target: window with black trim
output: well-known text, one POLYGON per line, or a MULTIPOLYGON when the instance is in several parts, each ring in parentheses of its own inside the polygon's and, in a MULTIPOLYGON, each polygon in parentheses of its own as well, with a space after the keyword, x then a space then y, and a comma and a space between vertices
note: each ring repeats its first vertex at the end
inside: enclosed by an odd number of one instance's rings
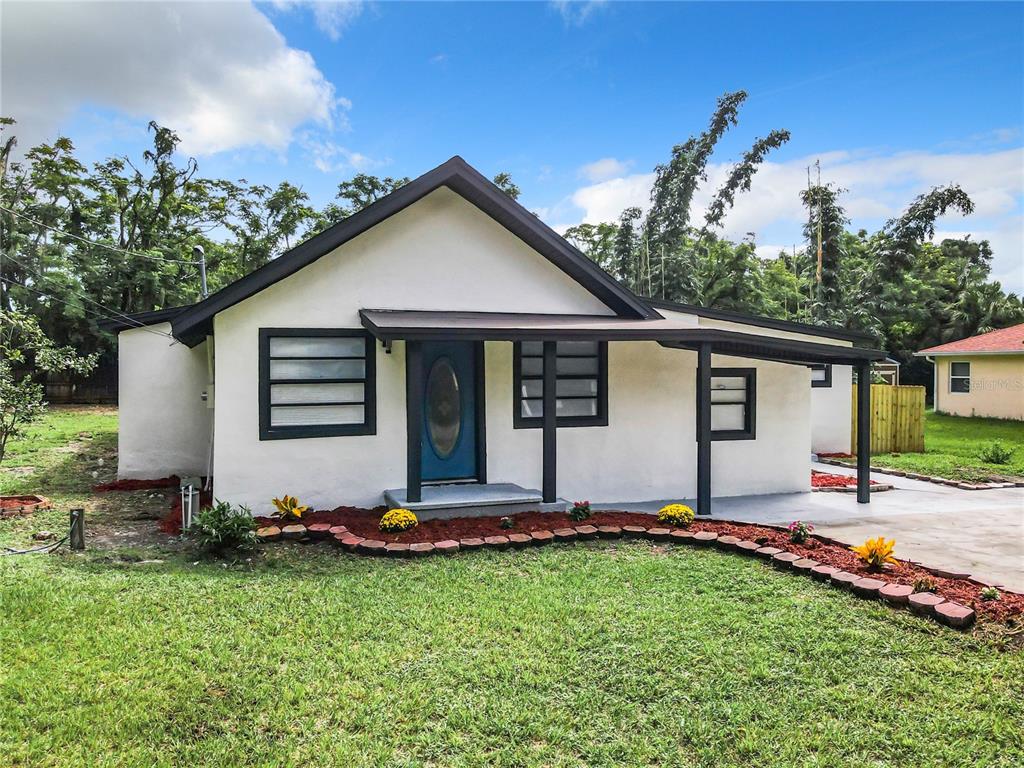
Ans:
POLYGON ((260 406, 259 425, 261 440, 375 434, 375 351, 372 339, 365 331, 352 329, 294 329, 266 328, 259 331, 260 358, 259 369, 260 406))
MULTIPOLYGON (((558 341, 556 347, 556 424, 560 427, 589 426, 607 426, 607 342, 591 341, 558 341)), ((514 428, 538 428, 542 426, 543 412, 543 341, 526 341, 514 343, 514 428)))
POLYGON ((711 377, 711 440, 732 440, 755 439, 756 368, 712 368, 711 377))
POLYGON ((832 364, 816 364, 810 366, 811 376, 811 384, 812 388, 830 388, 832 385, 832 364))
POLYGON ((961 362, 951 362, 949 373, 949 391, 952 393, 970 393, 970 362, 963 361, 961 362))

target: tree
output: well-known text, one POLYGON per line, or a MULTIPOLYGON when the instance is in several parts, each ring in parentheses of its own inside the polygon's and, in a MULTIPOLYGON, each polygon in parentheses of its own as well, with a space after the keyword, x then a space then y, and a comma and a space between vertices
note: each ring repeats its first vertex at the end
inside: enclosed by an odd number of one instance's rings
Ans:
POLYGON ((380 178, 369 174, 359 173, 351 179, 339 184, 336 200, 344 201, 342 204, 330 203, 324 209, 314 220, 312 228, 306 232, 306 236, 317 233, 335 224, 356 213, 408 183, 411 180, 407 177, 398 178, 388 177, 380 178))
POLYGON ((44 334, 35 318, 23 312, 0 309, 0 463, 4 458, 9 440, 23 433, 24 427, 36 420, 45 412, 44 386, 33 380, 33 372, 58 372, 65 371, 87 374, 96 364, 97 355, 80 356, 69 346, 58 347, 44 334))
POLYGON ((803 229, 804 236, 808 243, 808 250, 816 265, 819 243, 821 255, 820 277, 815 267, 815 288, 812 315, 818 322, 827 322, 840 310, 842 303, 840 287, 840 267, 843 262, 843 252, 845 228, 849 221, 844 210, 838 203, 838 197, 844 190, 834 188, 828 185, 812 185, 801 193, 801 199, 808 212, 808 219, 803 229))
POLYGON ((514 200, 518 200, 521 193, 520 189, 513 181, 510 173, 506 172, 501 172, 493 177, 492 181, 497 186, 506 194, 514 200))
POLYGON ((610 272, 615 272, 615 244, 618 231, 616 224, 604 223, 595 224, 582 223, 565 230, 564 237, 603 269, 610 272))

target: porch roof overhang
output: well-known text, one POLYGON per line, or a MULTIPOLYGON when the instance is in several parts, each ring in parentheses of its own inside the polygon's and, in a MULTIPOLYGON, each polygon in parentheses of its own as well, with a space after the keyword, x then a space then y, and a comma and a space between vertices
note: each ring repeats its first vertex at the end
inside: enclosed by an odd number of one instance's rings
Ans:
POLYGON ((361 309, 360 314, 362 325, 376 338, 383 342, 402 340, 545 341, 590 340, 613 341, 656 341, 667 347, 696 351, 702 343, 711 343, 715 353, 802 365, 827 363, 849 365, 884 359, 886 355, 882 350, 815 342, 682 324, 668 319, 635 319, 612 316, 557 314, 537 314, 380 309, 361 309))

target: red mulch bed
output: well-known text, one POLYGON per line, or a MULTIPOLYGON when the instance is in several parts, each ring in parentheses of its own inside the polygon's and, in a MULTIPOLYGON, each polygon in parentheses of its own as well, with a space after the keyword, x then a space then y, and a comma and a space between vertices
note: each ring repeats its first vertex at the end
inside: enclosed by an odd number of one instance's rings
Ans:
POLYGON ((41 504, 45 501, 43 498, 33 495, 17 495, 15 496, 8 496, 0 497, 0 509, 10 509, 41 504))
MULTIPOLYGON (((564 513, 527 512, 511 516, 515 526, 509 529, 501 528, 501 517, 473 517, 421 521, 415 529, 399 534, 380 532, 378 523, 386 508, 380 507, 370 510, 351 507, 340 507, 335 510, 306 513, 302 521, 306 526, 320 522, 346 526, 353 533, 370 539, 410 543, 502 535, 570 527, 580 524, 564 513)), ((697 519, 688 527, 690 531, 712 531, 722 535, 730 535, 783 549, 843 570, 865 576, 876 576, 847 547, 826 542, 814 537, 802 545, 791 542, 787 532, 764 526, 697 519)), ((912 585, 917 578, 929 577, 935 581, 937 595, 974 608, 978 614, 997 621, 1013 619, 1024 613, 1024 596, 1001 591, 999 601, 980 601, 981 586, 965 580, 935 576, 922 567, 901 561, 899 565, 887 567, 881 576, 890 582, 912 585)), ((586 520, 586 524, 600 525, 657 527, 656 515, 613 511, 598 511, 586 520)), ((277 524, 272 518, 260 517, 255 519, 259 525, 277 524)), ((174 524, 181 523, 179 511, 174 524)))
MULTIPOLYGON (((811 475, 811 483, 812 487, 840 487, 855 486, 858 479, 854 476, 848 476, 828 473, 812 470, 811 475)), ((878 485, 876 481, 870 479, 870 485, 878 485)))
POLYGON ((856 457, 852 454, 848 453, 837 452, 839 453, 819 453, 817 454, 819 458, 827 458, 848 459, 852 459, 856 457))
POLYGON ((123 479, 92 486, 94 492, 127 491, 173 488, 179 487, 180 479, 176 474, 169 477, 157 479, 123 479))

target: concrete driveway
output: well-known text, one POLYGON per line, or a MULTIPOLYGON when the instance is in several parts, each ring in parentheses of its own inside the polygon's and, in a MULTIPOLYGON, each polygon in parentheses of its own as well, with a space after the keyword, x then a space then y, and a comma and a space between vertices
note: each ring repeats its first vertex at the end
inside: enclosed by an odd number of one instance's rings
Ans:
MULTIPOLYGON (((895 485, 895 490, 873 493, 870 505, 858 505, 854 494, 836 493, 804 493, 714 499, 712 518, 783 526, 796 519, 811 522, 819 533, 848 543, 859 543, 879 535, 896 540, 896 555, 934 567, 970 574, 976 578, 1024 593, 1024 488, 966 491, 946 486, 873 473, 872 479, 895 485)), ((599 508, 649 512, 656 511, 666 502, 660 500, 640 503, 614 503, 594 505, 599 508)), ((815 464, 813 468, 832 473, 854 474, 852 470, 815 464)))

